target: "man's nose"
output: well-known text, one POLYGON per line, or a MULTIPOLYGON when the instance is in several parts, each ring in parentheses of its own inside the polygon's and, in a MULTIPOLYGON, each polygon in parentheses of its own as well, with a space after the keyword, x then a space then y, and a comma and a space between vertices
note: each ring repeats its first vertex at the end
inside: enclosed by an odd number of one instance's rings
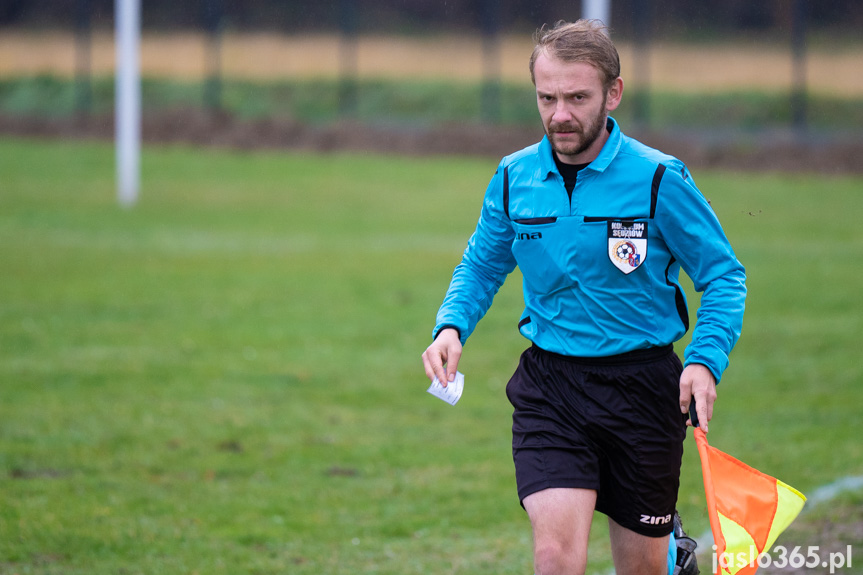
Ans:
POLYGON ((554 112, 551 118, 553 122, 558 123, 565 123, 571 121, 573 117, 568 107, 565 102, 561 98, 556 104, 554 112))

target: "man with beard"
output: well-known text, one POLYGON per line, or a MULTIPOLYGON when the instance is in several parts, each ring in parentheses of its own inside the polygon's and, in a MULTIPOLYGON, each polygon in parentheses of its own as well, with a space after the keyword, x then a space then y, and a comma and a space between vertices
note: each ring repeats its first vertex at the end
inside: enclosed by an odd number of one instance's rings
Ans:
POLYGON ((445 383, 454 381, 463 345, 516 264, 522 270, 525 308, 517 327, 531 343, 506 388, 513 409, 513 453, 519 498, 532 523, 536 574, 544 575, 585 573, 588 540, 594 509, 607 515, 614 563, 617 574, 697 573, 692 540, 684 536, 675 510, 688 409, 694 399, 701 426, 707 431, 719 381, 741 330, 746 291, 745 274, 712 210, 682 162, 625 136, 609 113, 618 108, 623 92, 618 54, 602 25, 594 21, 577 21, 539 30, 529 66, 546 135, 541 142, 503 158, 487 189, 480 217, 437 315, 433 342, 422 355, 426 374, 445 383), (702 294, 697 322, 682 365, 672 346, 689 328, 688 309, 677 275, 682 267, 702 294))

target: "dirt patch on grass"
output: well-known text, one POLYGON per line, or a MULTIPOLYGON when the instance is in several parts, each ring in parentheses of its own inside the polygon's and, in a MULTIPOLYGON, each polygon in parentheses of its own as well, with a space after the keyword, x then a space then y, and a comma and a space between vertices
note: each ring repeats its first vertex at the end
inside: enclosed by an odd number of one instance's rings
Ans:
MULTIPOLYGON (((390 127, 344 122, 315 126, 287 120, 248 120, 196 110, 150 113, 144 118, 143 137, 148 143, 183 143, 246 149, 264 148, 321 151, 341 150, 413 154, 467 154, 500 157, 537 141, 542 135, 539 128, 456 124, 390 127)), ((863 173, 863 138, 850 136, 823 138, 786 131, 748 135, 699 132, 641 132, 624 125, 629 134, 660 150, 677 156, 694 168, 863 173)), ((635 88, 634 70, 648 70, 644 81, 664 90, 683 92, 745 89, 790 90, 792 69, 789 51, 776 45, 726 42, 717 44, 655 44, 645 60, 626 42, 619 45, 625 79, 635 88)), ((465 36, 414 37, 363 36, 347 48, 354 56, 355 74, 360 78, 388 78, 476 82, 483 76, 482 39, 465 36)), ((222 39, 221 66, 225 78, 269 81, 288 78, 335 77, 340 74, 340 37, 329 34, 305 35, 248 34, 226 33, 222 39)), ((66 32, 33 33, 10 30, 0 36, 0 77, 45 74, 72 77, 76 67, 74 36, 66 32)), ((142 72, 145 76, 200 81, 208 72, 207 38, 201 33, 144 34, 141 49, 142 72)), ((863 51, 863 44, 830 49, 822 47, 811 49, 807 59, 807 78, 811 90, 842 96, 863 96, 863 75, 837 72, 853 68, 863 51)), ((0 133, 65 138, 113 138, 113 120, 109 115, 80 118, 23 118, 0 115, 0 133)), ((533 45, 528 34, 504 37, 501 42, 500 74, 504 81, 529 84, 526 62, 533 45)), ((101 32, 94 34, 89 56, 93 75, 114 74, 114 35, 101 32)))
MULTIPOLYGON (((240 149, 284 149, 320 152, 346 151, 422 155, 469 155, 499 158, 538 141, 542 136, 540 128, 533 128, 470 124, 449 124, 426 127, 390 127, 367 125, 348 121, 324 125, 310 125, 287 120, 243 120, 227 115, 190 109, 148 115, 143 119, 142 138, 148 144, 185 144, 240 149)), ((790 132, 722 136, 705 132, 642 132, 627 130, 629 134, 649 145, 680 158, 693 169, 714 168, 742 170, 837 173, 863 173, 863 138, 826 138, 790 132)), ((0 134, 54 138, 111 140, 114 136, 113 116, 94 116, 74 118, 27 118, 0 115, 0 134)))

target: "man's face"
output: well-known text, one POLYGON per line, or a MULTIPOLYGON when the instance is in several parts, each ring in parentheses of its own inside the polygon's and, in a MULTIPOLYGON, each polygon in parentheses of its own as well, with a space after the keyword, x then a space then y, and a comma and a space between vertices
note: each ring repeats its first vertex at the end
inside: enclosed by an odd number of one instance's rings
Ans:
POLYGON ((543 53, 537 58, 534 69, 538 107, 544 128, 553 148, 562 162, 576 164, 587 163, 595 159, 607 139, 606 122, 608 112, 616 108, 622 95, 622 82, 619 77, 609 91, 605 90, 599 70, 590 64, 579 62, 565 62, 543 53))

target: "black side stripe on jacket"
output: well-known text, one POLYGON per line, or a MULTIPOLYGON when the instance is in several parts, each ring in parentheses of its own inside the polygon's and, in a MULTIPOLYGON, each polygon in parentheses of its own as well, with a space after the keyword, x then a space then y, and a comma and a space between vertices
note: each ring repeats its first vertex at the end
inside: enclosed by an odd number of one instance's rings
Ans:
POLYGON ((666 166, 660 163, 657 167, 652 180, 651 189, 650 219, 654 219, 658 198, 659 188, 661 180, 666 170, 666 166))
POLYGON ((505 211, 507 218, 510 218, 509 201, 509 187, 508 166, 504 168, 503 177, 503 202, 505 211))
POLYGON ((674 257, 672 256, 665 271, 665 276, 666 284, 675 288, 675 302, 678 314, 686 332, 689 330, 689 316, 684 295, 679 285, 678 285, 669 280, 669 272, 671 267, 676 261, 674 257))

